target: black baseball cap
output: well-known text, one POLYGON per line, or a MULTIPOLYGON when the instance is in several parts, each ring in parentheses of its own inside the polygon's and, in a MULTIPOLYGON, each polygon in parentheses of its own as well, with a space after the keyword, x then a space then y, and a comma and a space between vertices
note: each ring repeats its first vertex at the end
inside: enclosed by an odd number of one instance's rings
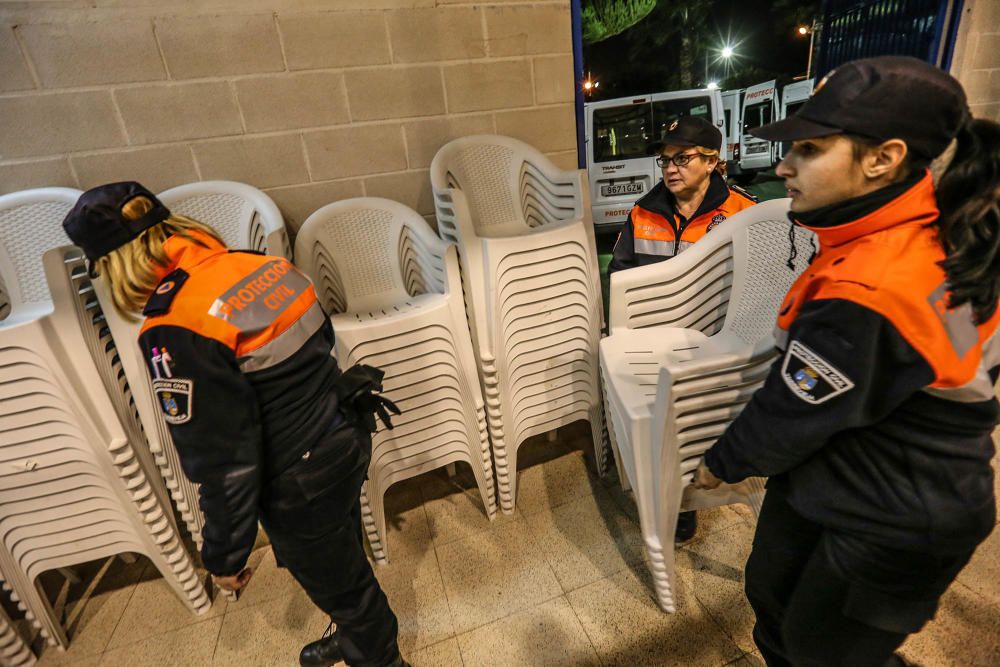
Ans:
POLYGON ((905 141, 910 151, 927 159, 934 159, 944 150, 970 116, 965 94, 959 82, 941 69, 915 58, 903 56, 882 56, 851 61, 833 70, 816 85, 812 95, 794 116, 750 131, 754 136, 772 141, 791 141, 845 133, 862 135, 881 141, 896 138, 905 141))
POLYGON ((134 239, 147 229, 165 220, 170 216, 170 212, 148 189, 136 182, 119 182, 99 186, 84 192, 64 220, 62 226, 72 242, 83 250, 86 257, 91 263, 134 239), (126 203, 138 197, 144 197, 152 202, 153 208, 140 218, 133 220, 122 214, 126 203))
POLYGON ((648 150, 650 154, 658 154, 666 145, 672 145, 688 147, 697 146, 715 150, 721 150, 722 140, 722 132, 710 122, 700 117, 692 116, 683 116, 672 122, 667 130, 659 140, 649 145, 648 150))

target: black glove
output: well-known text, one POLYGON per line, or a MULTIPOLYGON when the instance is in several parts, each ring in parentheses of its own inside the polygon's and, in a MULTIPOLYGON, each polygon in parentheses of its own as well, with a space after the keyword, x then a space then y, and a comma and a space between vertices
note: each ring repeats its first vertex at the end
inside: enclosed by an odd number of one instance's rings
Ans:
POLYGON ((377 432, 376 414, 388 430, 393 430, 389 411, 396 415, 402 413, 393 401, 381 395, 384 370, 362 364, 358 364, 344 371, 338 379, 336 385, 336 391, 341 408, 348 416, 360 422, 372 433, 377 432))

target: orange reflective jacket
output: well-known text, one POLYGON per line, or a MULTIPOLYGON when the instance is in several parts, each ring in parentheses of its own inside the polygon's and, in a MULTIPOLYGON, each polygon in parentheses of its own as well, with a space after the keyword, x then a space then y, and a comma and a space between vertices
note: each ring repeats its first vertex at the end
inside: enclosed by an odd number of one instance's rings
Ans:
POLYGON ((818 299, 841 299, 855 303, 882 315, 931 366, 935 375, 931 388, 964 390, 954 396, 978 394, 978 401, 993 397, 993 386, 982 363, 983 345, 994 333, 1000 323, 1000 310, 986 323, 976 326, 968 303, 952 311, 947 308, 948 295, 945 274, 939 263, 946 258, 933 224, 938 215, 931 177, 928 173, 917 185, 875 212, 839 227, 806 227, 817 233, 821 249, 815 260, 793 285, 786 296, 778 317, 779 341, 784 336, 804 304, 818 299))
POLYGON ((713 174, 708 190, 700 207, 690 219, 686 219, 677 212, 673 196, 661 181, 633 207, 616 243, 609 269, 610 273, 623 269, 655 263, 676 256, 732 215, 753 205, 754 201, 728 187, 721 175, 713 174))

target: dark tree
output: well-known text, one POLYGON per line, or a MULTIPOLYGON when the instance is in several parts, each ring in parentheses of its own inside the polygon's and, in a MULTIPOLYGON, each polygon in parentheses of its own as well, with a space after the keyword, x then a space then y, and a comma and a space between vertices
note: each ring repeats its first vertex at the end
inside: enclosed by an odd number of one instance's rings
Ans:
POLYGON ((584 43, 591 44, 599 42, 621 33, 645 18, 656 6, 658 0, 583 0, 581 10, 583 37, 584 43))
POLYGON ((723 89, 741 87, 772 78, 788 78, 805 73, 809 38, 796 35, 796 25, 810 25, 818 10, 820 0, 660 0, 646 16, 623 32, 584 46, 584 65, 601 84, 593 99, 617 97, 706 86, 706 58, 711 78, 726 76, 718 82, 723 89), (725 69, 719 59, 719 50, 727 43, 735 47, 736 55, 725 69))

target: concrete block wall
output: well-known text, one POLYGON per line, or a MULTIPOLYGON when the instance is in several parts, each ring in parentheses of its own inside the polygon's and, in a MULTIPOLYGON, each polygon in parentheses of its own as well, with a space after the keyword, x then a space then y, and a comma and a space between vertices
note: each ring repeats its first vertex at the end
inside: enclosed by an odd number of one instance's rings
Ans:
POLYGON ((991 119, 1000 122, 1000 0, 965 0, 950 72, 961 81, 967 93, 971 110, 975 116, 991 119))
POLYGON ((199 0, 47 0, 43 2, 0 2, 0 194, 50 184, 86 188, 114 180, 138 179, 155 191, 194 180, 229 179, 250 183, 269 193, 295 229, 318 206, 343 198, 366 195, 396 198, 432 219, 433 207, 427 167, 438 148, 452 138, 477 133, 505 133, 533 144, 564 168, 576 168, 573 65, 569 1, 545 0, 199 0))

